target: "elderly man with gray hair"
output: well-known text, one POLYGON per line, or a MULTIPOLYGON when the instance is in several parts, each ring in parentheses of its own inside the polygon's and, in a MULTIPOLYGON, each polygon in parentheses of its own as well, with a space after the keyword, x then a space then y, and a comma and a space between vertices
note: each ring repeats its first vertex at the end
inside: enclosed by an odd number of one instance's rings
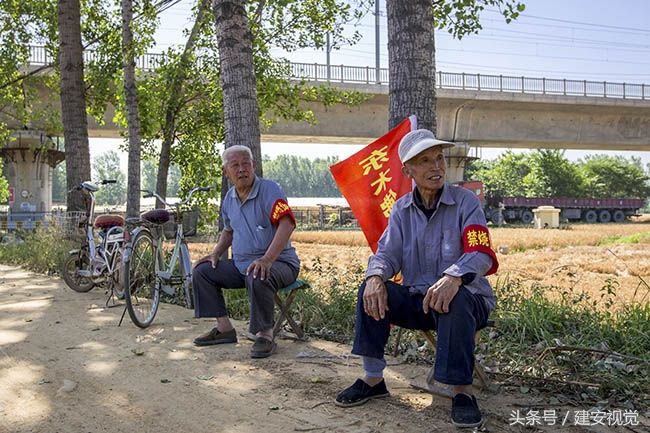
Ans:
POLYGON ((482 416, 471 388, 474 363, 474 336, 476 331, 486 326, 489 313, 495 308, 494 292, 485 276, 496 271, 498 264, 491 246, 485 217, 478 198, 470 191, 445 182, 446 164, 443 149, 455 145, 437 139, 431 131, 420 129, 407 133, 400 142, 398 153, 403 166, 401 171, 416 184, 413 191, 400 198, 393 206, 387 227, 379 241, 377 252, 369 260, 366 278, 359 291, 356 316, 355 335, 352 353, 362 356, 364 377, 337 395, 335 402, 338 406, 347 407, 360 405, 371 399, 389 396, 383 377, 385 365, 384 350, 392 324, 410 329, 437 330, 437 342, 434 377, 438 381, 452 386, 453 394, 451 422, 458 427, 474 427, 482 424, 482 416), (401 285, 389 280, 400 272, 403 276, 401 285))
POLYGON ((236 145, 228 148, 222 154, 224 173, 233 185, 226 194, 220 210, 224 228, 211 254, 199 260, 195 266, 192 278, 195 301, 195 317, 216 317, 216 327, 195 339, 194 344, 200 346, 237 343, 237 334, 228 316, 222 289, 246 287, 250 303, 250 318, 249 331, 256 336, 251 352, 251 358, 264 358, 273 354, 277 348, 273 334, 274 292, 294 282, 299 274, 300 262, 289 238, 295 227, 295 219, 281 188, 276 182, 255 176, 255 164, 249 147, 236 145), (232 259, 219 259, 232 246, 232 259))

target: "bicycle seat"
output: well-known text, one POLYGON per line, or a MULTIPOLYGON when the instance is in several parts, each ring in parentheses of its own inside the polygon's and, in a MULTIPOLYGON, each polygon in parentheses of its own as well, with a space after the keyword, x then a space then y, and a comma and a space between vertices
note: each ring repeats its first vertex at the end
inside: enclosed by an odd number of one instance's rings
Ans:
POLYGON ((95 227, 102 229, 107 229, 118 226, 124 226, 125 222, 124 218, 119 215, 101 215, 96 218, 94 223, 95 227))
POLYGON ((80 187, 89 191, 94 192, 98 191, 98 187, 88 181, 83 181, 80 187))
POLYGON ((141 217, 144 220, 154 224, 164 224, 170 220, 170 212, 165 209, 153 209, 142 214, 141 217))

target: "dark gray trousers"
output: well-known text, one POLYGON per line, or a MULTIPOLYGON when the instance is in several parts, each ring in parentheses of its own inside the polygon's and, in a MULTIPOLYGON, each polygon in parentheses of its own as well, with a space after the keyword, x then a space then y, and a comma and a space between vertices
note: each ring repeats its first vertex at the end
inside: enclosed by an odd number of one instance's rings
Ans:
POLYGON ((210 262, 201 263, 193 269, 192 277, 195 311, 195 317, 223 317, 228 315, 222 289, 246 288, 250 304, 250 318, 249 331, 254 334, 272 328, 274 315, 274 293, 280 288, 286 287, 295 281, 298 275, 298 270, 283 262, 275 261, 270 269, 270 275, 266 280, 254 279, 252 275, 246 276, 241 274, 234 264, 233 260, 220 260, 214 269, 210 262))

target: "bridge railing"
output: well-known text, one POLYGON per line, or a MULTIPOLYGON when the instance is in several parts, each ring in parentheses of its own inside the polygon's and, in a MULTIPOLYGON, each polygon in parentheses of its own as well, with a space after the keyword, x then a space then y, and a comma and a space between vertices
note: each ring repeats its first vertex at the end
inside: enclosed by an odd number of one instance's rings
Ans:
MULTIPOLYGON (((40 66, 52 64, 55 60, 52 55, 48 52, 44 46, 30 46, 30 53, 29 64, 35 66, 40 66)), ((144 70, 154 70, 159 66, 164 58, 164 54, 160 53, 147 53, 136 58, 136 68, 144 70)), ((93 50, 86 49, 83 53, 84 61, 87 62, 100 60, 101 54, 100 52, 93 50)))
MULTIPOLYGON (((512 92, 530 94, 577 96, 650 100, 650 85, 629 83, 516 76, 458 73, 438 71, 436 83, 437 88, 479 91, 512 92)), ((288 64, 291 78, 320 82, 365 84, 372 85, 387 85, 389 80, 389 68, 382 68, 339 65, 330 65, 315 63, 296 63, 292 62, 288 64)), ((147 53, 136 60, 136 67, 145 70, 153 70, 160 64, 164 57, 162 53, 147 53)), ((52 63, 53 59, 42 46, 30 46, 30 64, 41 65, 52 63)), ((85 61, 97 60, 99 54, 92 50, 84 50, 85 61)))
POLYGON ((543 78, 516 76, 452 73, 438 71, 437 84, 438 88, 486 91, 510 92, 555 95, 600 97, 631 99, 650 99, 650 86, 645 84, 623 83, 600 81, 543 78))

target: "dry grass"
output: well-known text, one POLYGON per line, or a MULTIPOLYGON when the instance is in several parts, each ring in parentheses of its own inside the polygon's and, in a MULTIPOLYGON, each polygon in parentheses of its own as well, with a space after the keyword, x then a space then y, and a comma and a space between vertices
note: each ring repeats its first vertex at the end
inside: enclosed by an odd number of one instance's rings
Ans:
POLYGON ((507 246, 511 252, 545 248, 557 249, 572 246, 595 246, 613 239, 640 233, 650 233, 650 223, 627 223, 623 224, 576 224, 564 229, 541 230, 532 228, 491 228, 491 233, 494 247, 507 246))
POLYGON ((367 246, 367 242, 362 232, 358 230, 353 231, 296 231, 292 236, 292 240, 296 242, 314 244, 338 245, 351 246, 356 246, 363 247, 367 246))
MULTIPOLYGON (((594 225, 578 224, 562 230, 538 230, 526 228, 495 228, 491 230, 494 246, 508 246, 509 254, 498 254, 500 264, 499 273, 489 278, 494 285, 498 279, 517 279, 523 281, 526 288, 534 284, 560 287, 588 293, 598 298, 603 288, 613 283, 621 300, 650 301, 646 282, 650 283, 650 236, 643 239, 646 243, 630 244, 617 244, 616 238, 650 232, 650 223, 637 223, 594 225)), ((302 275, 318 286, 321 278, 313 269, 316 260, 327 267, 341 271, 365 266, 371 253, 361 231, 309 231, 293 233, 292 240, 302 262, 302 275)), ((213 246, 212 242, 189 244, 193 259, 208 254, 213 246)))
POLYGON ((525 288, 534 285, 559 287, 566 290, 572 289, 576 292, 585 292, 598 300, 603 293, 603 289, 612 284, 619 301, 650 302, 650 292, 647 285, 650 281, 650 246, 646 244, 622 244, 613 246, 586 246, 568 247, 561 249, 546 249, 508 255, 498 254, 500 265, 498 273, 489 278, 494 285, 498 279, 521 279, 525 288))
MULTIPOLYGON (((646 232, 650 232, 650 223, 627 223, 623 224, 576 224, 563 229, 553 230, 539 230, 531 228, 490 228, 494 247, 507 246, 511 252, 550 247, 555 248, 562 248, 567 246, 590 245, 597 245, 608 239, 646 232)), ((358 231, 304 231, 294 233, 292 237, 293 241, 302 243, 351 246, 366 246, 367 244, 362 232, 358 231)))

